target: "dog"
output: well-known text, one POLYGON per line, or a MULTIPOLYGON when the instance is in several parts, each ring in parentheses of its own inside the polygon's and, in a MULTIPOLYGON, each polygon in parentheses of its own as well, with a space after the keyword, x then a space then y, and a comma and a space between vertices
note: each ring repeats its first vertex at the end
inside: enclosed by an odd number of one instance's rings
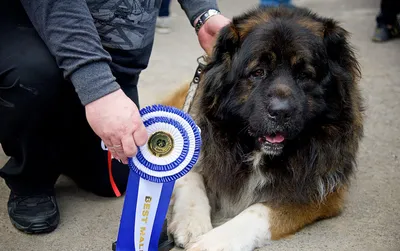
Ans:
MULTIPOLYGON (((198 162, 187 175, 176 181, 167 217, 168 232, 172 237, 176 246, 191 251, 249 251, 265 246, 270 242, 294 234, 315 221, 337 216, 341 213, 349 187, 357 165, 357 154, 363 135, 364 107, 359 87, 361 75, 359 64, 349 40, 349 33, 335 20, 319 16, 306 8, 266 8, 258 7, 233 18, 231 23, 221 30, 212 53, 202 74, 201 79, 190 113, 200 128, 203 144, 198 162)), ((162 104, 182 108, 189 86, 184 85, 162 104)))

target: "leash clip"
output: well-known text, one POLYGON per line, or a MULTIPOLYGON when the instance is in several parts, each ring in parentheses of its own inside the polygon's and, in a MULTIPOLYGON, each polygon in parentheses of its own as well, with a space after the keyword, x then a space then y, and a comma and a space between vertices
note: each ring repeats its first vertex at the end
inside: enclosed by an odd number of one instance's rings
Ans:
POLYGON ((193 78, 190 84, 187 96, 186 97, 185 102, 182 109, 185 113, 189 113, 191 106, 199 84, 201 79, 201 75, 203 72, 207 64, 206 55, 204 55, 197 58, 197 60, 198 66, 196 70, 193 78))

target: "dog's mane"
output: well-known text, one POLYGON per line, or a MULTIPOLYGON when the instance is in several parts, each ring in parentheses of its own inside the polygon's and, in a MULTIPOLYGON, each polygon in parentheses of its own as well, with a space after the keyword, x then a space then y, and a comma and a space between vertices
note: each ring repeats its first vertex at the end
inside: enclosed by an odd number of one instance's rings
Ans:
POLYGON ((347 186, 356 165, 356 157, 359 141, 363 134, 363 114, 362 99, 358 92, 359 66, 352 48, 348 42, 348 33, 333 20, 322 18, 311 12, 301 9, 286 10, 280 9, 256 9, 234 18, 231 25, 224 28, 221 32, 213 54, 203 74, 202 80, 192 108, 192 114, 202 131, 203 143, 201 157, 197 166, 199 172, 203 172, 206 185, 214 196, 228 196, 233 202, 240 200, 242 188, 252 182, 251 173, 258 172, 263 175, 263 180, 258 180, 254 187, 252 202, 266 201, 272 205, 279 205, 287 203, 310 203, 310 201, 322 201, 329 193, 347 186), (282 156, 272 158, 261 157, 245 144, 241 144, 240 128, 235 127, 237 121, 232 120, 228 111, 221 109, 222 106, 229 107, 229 103, 223 98, 229 91, 229 77, 231 65, 236 52, 240 47, 240 43, 253 28, 262 23, 277 18, 286 19, 312 29, 323 37, 329 60, 329 75, 326 79, 329 83, 328 95, 326 98, 328 105, 326 113, 310 123, 294 143, 285 150, 282 156))

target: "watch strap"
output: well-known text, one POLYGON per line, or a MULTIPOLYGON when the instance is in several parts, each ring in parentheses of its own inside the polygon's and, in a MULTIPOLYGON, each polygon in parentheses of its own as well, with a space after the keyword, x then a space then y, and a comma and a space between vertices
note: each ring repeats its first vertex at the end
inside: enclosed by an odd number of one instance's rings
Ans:
POLYGON ((195 26, 195 28, 196 34, 204 24, 210 17, 221 14, 221 12, 215 9, 209 9, 209 10, 203 13, 200 17, 195 26))

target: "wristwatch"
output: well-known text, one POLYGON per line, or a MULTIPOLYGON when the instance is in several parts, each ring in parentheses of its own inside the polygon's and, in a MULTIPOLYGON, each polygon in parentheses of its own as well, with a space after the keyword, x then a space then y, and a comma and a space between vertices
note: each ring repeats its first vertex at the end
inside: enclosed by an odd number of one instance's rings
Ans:
POLYGON ((195 30, 197 34, 198 32, 202 26, 210 17, 221 14, 221 12, 215 9, 209 9, 209 10, 202 14, 197 22, 195 26, 195 30))

